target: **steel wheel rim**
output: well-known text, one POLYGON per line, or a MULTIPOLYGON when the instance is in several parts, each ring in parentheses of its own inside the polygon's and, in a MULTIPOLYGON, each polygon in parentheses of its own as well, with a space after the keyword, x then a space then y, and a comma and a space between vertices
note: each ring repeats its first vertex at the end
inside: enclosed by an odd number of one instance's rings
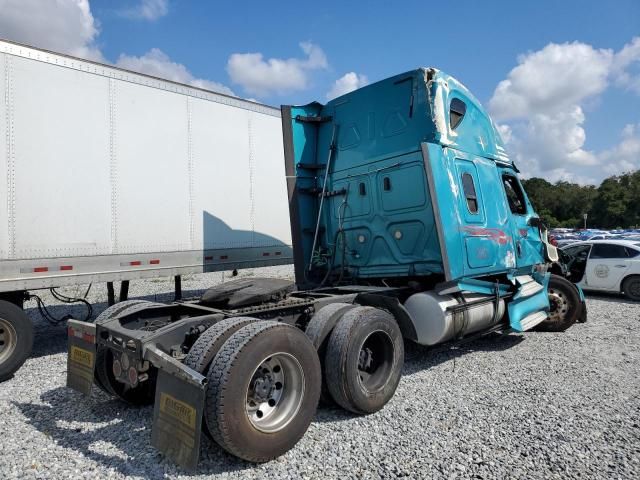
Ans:
POLYGON ((357 370, 358 380, 363 389, 370 393, 374 393, 381 390, 385 387, 389 380, 393 371, 395 348, 393 341, 386 331, 381 330, 377 330, 370 333, 364 340, 360 348, 359 353, 357 370))
POLYGON ((549 319, 554 322, 558 322, 564 320, 569 311, 570 304, 566 296, 563 292, 556 290, 552 288, 549 288, 548 292, 550 303, 549 319))
POLYGON ((0 364, 4 363, 7 359, 11 357, 17 346, 17 334, 12 324, 3 318, 0 318, 0 364))
POLYGON ((252 426, 265 433, 273 433, 284 429, 296 416, 301 406, 305 390, 305 382, 304 373, 300 364, 295 357, 288 353, 278 352, 265 358, 254 371, 247 387, 246 400, 246 411, 247 417, 252 426))

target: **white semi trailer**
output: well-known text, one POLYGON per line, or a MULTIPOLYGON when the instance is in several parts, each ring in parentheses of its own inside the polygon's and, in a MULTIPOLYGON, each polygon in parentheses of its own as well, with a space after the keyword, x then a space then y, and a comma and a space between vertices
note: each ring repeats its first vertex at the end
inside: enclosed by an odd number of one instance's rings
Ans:
POLYGON ((135 279, 224 270, 292 263, 292 255, 280 113, 279 109, 174 82, 5 41, 0 41, 0 381, 10 377, 31 352, 32 335, 30 322, 19 307, 29 290, 98 282, 124 281, 135 279))

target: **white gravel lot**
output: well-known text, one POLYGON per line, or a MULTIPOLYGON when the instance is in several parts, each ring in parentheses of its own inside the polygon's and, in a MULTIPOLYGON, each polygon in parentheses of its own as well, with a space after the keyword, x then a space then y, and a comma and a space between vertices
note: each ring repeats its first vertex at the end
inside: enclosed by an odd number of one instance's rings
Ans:
MULTIPOLYGON (((561 334, 543 333, 492 335, 457 349, 434 350, 408 345, 404 374, 394 399, 380 412, 362 418, 335 408, 321 407, 305 437, 293 450, 275 461, 257 466, 235 459, 204 438, 200 463, 196 472, 183 471, 150 447, 151 407, 133 408, 111 399, 96 389, 89 399, 65 388, 66 356, 66 334, 63 326, 52 327, 41 319, 33 302, 25 305, 36 324, 35 352, 14 378, 0 385, 0 479, 91 478, 367 478, 640 478, 640 304, 613 297, 588 297, 589 321, 561 334)), ((140 297, 152 300, 172 300, 172 279, 131 282, 130 298, 140 297)), ((204 288, 220 281, 222 273, 189 276, 183 279, 184 296, 199 294, 204 288)), ((289 266, 245 271, 240 275, 293 277, 289 266)), ((89 296, 97 314, 106 307, 106 286, 95 284, 89 296)), ((82 315, 82 307, 53 306, 53 313, 82 315)), ((67 288, 67 294, 85 293, 83 289, 67 288)), ((47 294, 47 304, 56 305, 47 294)))

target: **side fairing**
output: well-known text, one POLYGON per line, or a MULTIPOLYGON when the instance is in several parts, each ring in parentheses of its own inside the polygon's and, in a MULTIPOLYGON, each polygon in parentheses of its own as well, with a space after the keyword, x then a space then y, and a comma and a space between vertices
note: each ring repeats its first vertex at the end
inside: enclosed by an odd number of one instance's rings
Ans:
POLYGON ((306 269, 312 250, 314 223, 317 216, 318 202, 314 196, 301 193, 317 187, 317 171, 311 167, 317 164, 317 156, 318 129, 315 124, 298 120, 307 117, 319 116, 322 106, 316 102, 305 106, 282 106, 282 113, 283 137, 285 160, 285 168, 288 196, 296 281, 300 288, 306 286, 306 269))

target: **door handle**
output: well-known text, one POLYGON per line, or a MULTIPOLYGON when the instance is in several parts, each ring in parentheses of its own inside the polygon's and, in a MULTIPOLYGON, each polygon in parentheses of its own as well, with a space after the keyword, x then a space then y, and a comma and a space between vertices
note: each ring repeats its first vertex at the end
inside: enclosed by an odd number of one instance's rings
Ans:
POLYGON ((615 265, 616 268, 625 268, 628 266, 624 265, 615 265))

